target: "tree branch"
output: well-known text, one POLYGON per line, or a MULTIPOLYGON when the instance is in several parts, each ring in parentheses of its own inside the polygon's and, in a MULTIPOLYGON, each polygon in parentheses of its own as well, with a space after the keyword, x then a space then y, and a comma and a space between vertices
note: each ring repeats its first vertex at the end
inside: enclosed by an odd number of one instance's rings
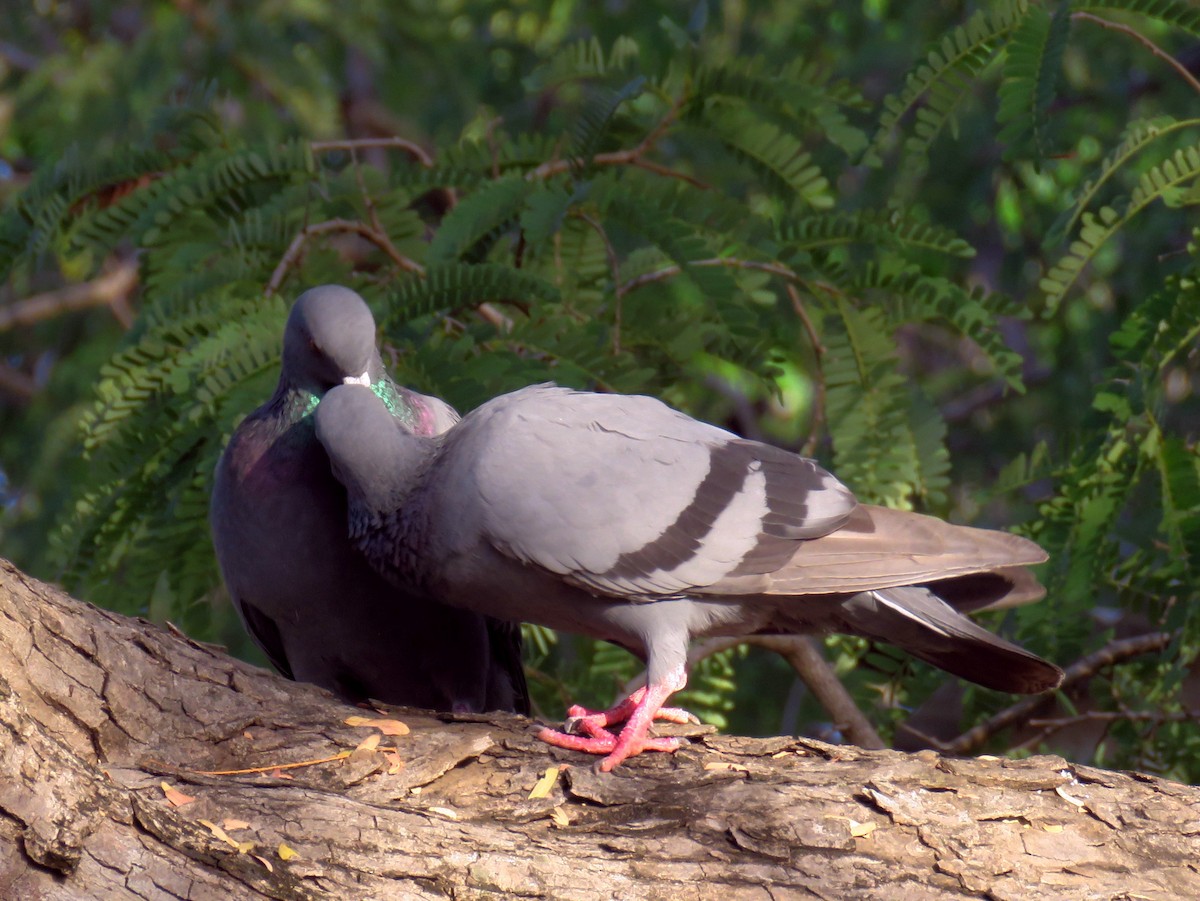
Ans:
POLYGON ((348 151, 352 153, 357 149, 378 148, 401 149, 425 168, 430 168, 435 164, 432 156, 416 143, 399 137, 368 138, 312 142, 310 146, 314 154, 335 151, 348 151))
POLYGON ((400 253, 386 234, 362 222, 344 219, 333 219, 303 227, 294 238, 270 277, 264 292, 269 296, 277 293, 289 270, 296 266, 306 243, 315 236, 332 233, 350 233, 357 234, 374 244, 386 253, 401 270, 423 275, 425 270, 423 266, 400 253))
POLYGON ((887 747, 869 721, 856 705, 843 684, 824 657, 813 638, 799 635, 755 635, 735 638, 713 638, 694 646, 689 656, 689 668, 704 658, 742 644, 760 647, 780 654, 790 665, 838 727, 852 744, 869 749, 881 749, 887 747))
POLYGON ((400 708, 387 713, 410 730, 343 704, 313 686, 291 683, 160 628, 80 603, 0 562, 0 887, 11 898, 199 898, 254 899, 510 897, 586 900, 684 897, 700 901, 812 897, 864 900, 982 897, 1048 901, 1069 897, 1199 898, 1200 790, 1148 776, 1112 773, 1047 756, 1018 760, 952 760, 927 752, 911 755, 787 737, 750 739, 684 730, 690 741, 675 755, 639 755, 613 774, 596 774, 585 756, 549 747, 533 738, 534 722, 510 714, 459 715, 400 708))
POLYGON ((122 260, 108 271, 89 281, 65 286, 56 290, 43 293, 0 307, 0 333, 17 326, 26 326, 50 319, 61 314, 99 306, 110 306, 120 322, 121 317, 115 307, 124 300, 137 284, 139 269, 135 260, 122 260))
MULTIPOLYGON (((1151 633, 1135 637, 1114 641, 1093 653, 1082 658, 1066 669, 1060 691, 1124 660, 1161 650, 1171 643, 1174 636, 1170 633, 1151 633)), ((997 713, 986 721, 947 743, 917 733, 922 739, 943 753, 960 755, 975 752, 990 738, 1005 728, 1027 722, 1035 710, 1047 702, 1049 695, 1039 695, 1026 698, 997 713)))

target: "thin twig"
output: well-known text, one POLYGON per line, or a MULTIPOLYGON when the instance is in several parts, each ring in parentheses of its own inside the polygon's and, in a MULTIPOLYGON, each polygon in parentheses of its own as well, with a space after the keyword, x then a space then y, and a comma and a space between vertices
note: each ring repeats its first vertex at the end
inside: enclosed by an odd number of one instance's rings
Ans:
POLYGON ((689 669, 702 659, 743 643, 764 648, 782 655, 853 745, 868 749, 881 749, 887 747, 867 718, 857 706, 811 637, 800 635, 753 635, 734 638, 714 638, 696 645, 689 655, 689 669))
POLYGON ((6 331, 15 326, 25 326, 49 319, 64 313, 100 306, 110 306, 130 293, 137 283, 138 269, 136 261, 129 259, 120 262, 108 271, 89 281, 70 285, 26 298, 0 308, 0 332, 6 331))
MULTIPOLYGON (((762 271, 790 280, 796 281, 800 280, 800 276, 789 268, 781 264, 761 261, 746 260, 732 257, 723 257, 689 261, 689 267, 702 268, 720 267, 762 271)), ((623 295, 644 285, 666 280, 678 276, 683 271, 678 264, 672 265, 640 275, 626 282, 621 289, 623 295)))
POLYGON ((1072 18, 1090 21, 1106 29, 1125 34, 1131 37, 1148 49, 1151 53, 1171 66, 1195 91, 1200 92, 1200 82, 1187 69, 1184 65, 1159 47, 1155 43, 1132 27, 1105 19, 1086 12, 1073 12, 1072 18))
MULTIPOLYGON (((590 160, 591 164, 599 166, 631 165, 649 170, 661 175, 682 180, 702 189, 709 189, 709 185, 691 175, 643 159, 644 155, 650 151, 674 121, 678 114, 683 98, 675 102, 667 113, 636 147, 627 150, 596 154, 590 160)), ((527 174, 526 178, 530 180, 544 179, 564 172, 579 161, 572 158, 565 159, 557 158, 542 164, 527 174)))
POLYGON ((1026 723, 1032 728, 1042 728, 1053 731, 1082 723, 1093 722, 1111 723, 1124 721, 1161 723, 1168 722, 1193 721, 1200 715, 1195 711, 1187 710, 1170 712, 1121 710, 1123 711, 1093 711, 1071 716, 1055 718, 1033 718, 1026 723))
MULTIPOLYGON (((1173 633, 1149 633, 1148 634, 1115 641, 1079 660, 1066 669, 1060 690, 1094 675, 1100 671, 1128 659, 1162 650, 1173 640, 1173 633)), ((972 753, 995 734, 1012 725, 1027 721, 1032 713, 1052 696, 1037 695, 1022 700, 1001 711, 984 722, 945 744, 923 736, 934 747, 943 753, 961 755, 972 753)))
POLYGON ((385 234, 364 223, 352 220, 340 219, 333 219, 303 227, 294 238, 277 265, 265 289, 265 293, 269 296, 277 293, 289 270, 296 265, 305 245, 310 238, 324 234, 341 232, 357 234, 376 245, 388 255, 402 270, 423 275, 425 271, 423 266, 400 253, 385 234))
POLYGON ((356 149, 377 148, 389 148, 400 149, 406 152, 424 167, 431 168, 434 164, 433 158, 422 148, 412 141, 397 137, 380 137, 347 140, 325 141, 312 142, 310 146, 314 153, 318 153, 343 150, 352 152, 356 149))

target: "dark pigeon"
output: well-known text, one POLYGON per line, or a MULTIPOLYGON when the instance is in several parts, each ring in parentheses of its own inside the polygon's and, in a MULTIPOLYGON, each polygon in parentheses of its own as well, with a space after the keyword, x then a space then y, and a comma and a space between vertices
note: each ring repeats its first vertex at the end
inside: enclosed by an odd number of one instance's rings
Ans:
POLYGON ((1043 591, 1025 567, 1047 559, 1037 544, 1007 533, 955 526, 931 517, 858 504, 850 491, 812 461, 692 419, 649 397, 585 393, 542 384, 495 398, 440 435, 416 435, 394 422, 376 396, 356 386, 338 386, 325 395, 316 412, 317 433, 350 497, 350 534, 377 570, 406 591, 514 621, 524 620, 613 641, 647 661, 648 684, 609 712, 569 711, 575 735, 545 730, 541 737, 557 745, 604 754, 604 771, 645 749, 674 750, 677 740, 647 737, 652 719, 682 720, 687 714, 661 705, 685 684, 688 641, 695 637, 779 633, 846 632, 889 643, 956 675, 998 690, 1036 694, 1061 684, 1060 668, 978 627, 962 611, 1035 600, 1043 591), (626 722, 618 737, 606 727, 626 722))
POLYGON ((312 414, 320 397, 332 386, 350 382, 376 401, 391 423, 415 436, 432 437, 458 422, 458 414, 444 402, 395 386, 385 371, 375 343, 375 322, 363 299, 345 287, 325 286, 306 291, 295 303, 285 329, 282 372, 274 396, 239 424, 218 462, 210 512, 213 539, 225 584, 248 632, 281 674, 319 684, 351 703, 369 699, 441 710, 476 711, 499 709, 528 713, 529 703, 522 667, 519 626, 462 609, 449 608, 392 586, 373 570, 346 536, 346 490, 331 474, 329 461, 315 434, 312 414))

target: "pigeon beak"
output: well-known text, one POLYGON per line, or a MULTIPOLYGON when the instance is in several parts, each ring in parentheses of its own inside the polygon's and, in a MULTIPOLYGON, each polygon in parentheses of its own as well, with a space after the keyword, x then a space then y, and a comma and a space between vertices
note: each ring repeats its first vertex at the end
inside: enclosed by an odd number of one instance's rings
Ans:
POLYGON ((356 384, 370 387, 371 383, 369 372, 365 372, 358 376, 345 376, 343 380, 343 384, 356 384))

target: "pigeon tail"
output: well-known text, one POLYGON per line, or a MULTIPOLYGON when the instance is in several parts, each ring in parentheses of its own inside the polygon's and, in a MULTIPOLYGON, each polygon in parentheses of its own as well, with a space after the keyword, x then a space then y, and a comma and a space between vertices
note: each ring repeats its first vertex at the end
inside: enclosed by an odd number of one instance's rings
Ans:
POLYGON ((857 593, 842 603, 839 614, 848 631, 871 639, 893 644, 915 657, 962 678, 991 689, 1013 693, 1036 694, 1059 687, 1064 675, 1059 667, 983 629, 924 587, 907 586, 857 593))

